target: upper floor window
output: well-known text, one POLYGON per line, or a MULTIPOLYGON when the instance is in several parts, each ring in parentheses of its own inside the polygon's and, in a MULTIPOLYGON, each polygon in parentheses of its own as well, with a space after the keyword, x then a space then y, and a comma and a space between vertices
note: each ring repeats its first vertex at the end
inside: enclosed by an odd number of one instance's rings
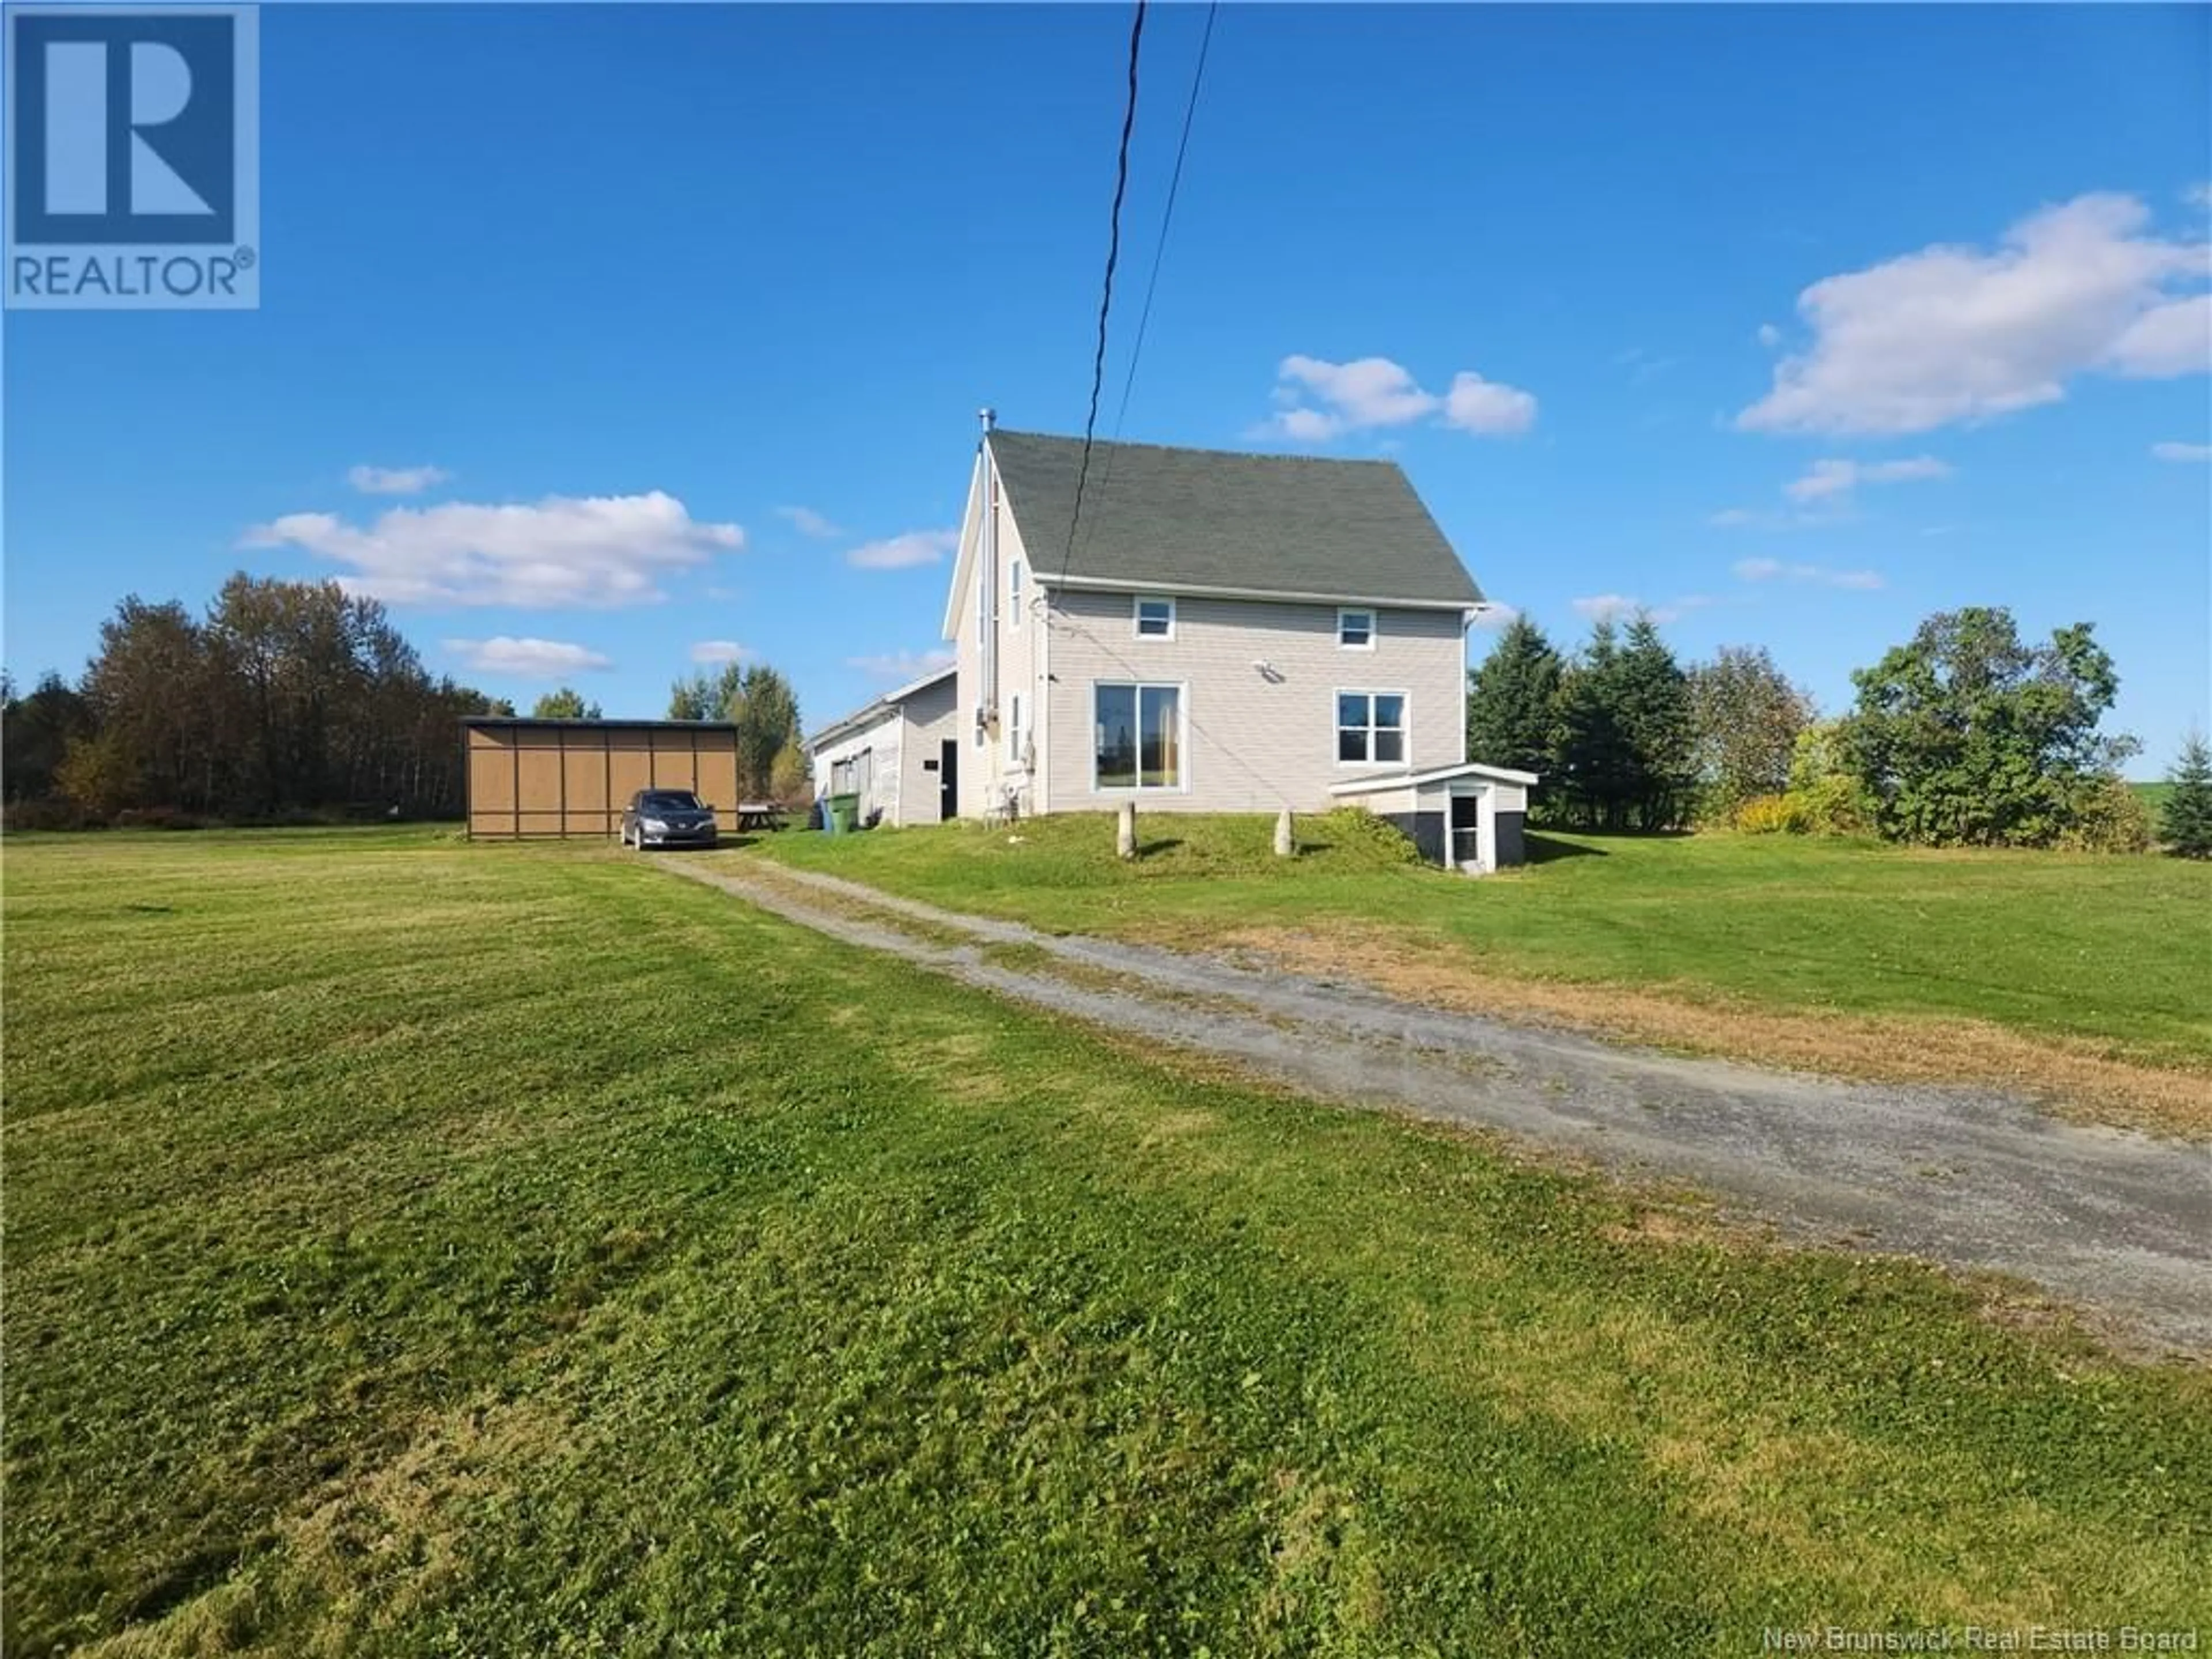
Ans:
POLYGON ((1022 561, 1015 560, 1009 563, 1009 590, 1011 610, 1010 627, 1019 628, 1023 621, 1024 569, 1022 561))
POLYGON ((1009 717, 1006 727, 1006 756, 1009 766, 1017 769, 1024 767, 1028 763, 1028 734, 1024 719, 1024 700, 1020 693, 1010 695, 1009 717))
POLYGON ((1354 649, 1372 649, 1376 631, 1376 615, 1371 608, 1340 608, 1337 614, 1337 632, 1340 647, 1354 649))
POLYGON ((1135 635, 1141 638, 1173 639, 1175 631, 1176 605, 1174 599, 1139 596, 1135 599, 1133 611, 1135 635))
POLYGON ((1402 692, 1340 691, 1337 695, 1337 759, 1340 764, 1403 764, 1407 757, 1406 696, 1402 692))

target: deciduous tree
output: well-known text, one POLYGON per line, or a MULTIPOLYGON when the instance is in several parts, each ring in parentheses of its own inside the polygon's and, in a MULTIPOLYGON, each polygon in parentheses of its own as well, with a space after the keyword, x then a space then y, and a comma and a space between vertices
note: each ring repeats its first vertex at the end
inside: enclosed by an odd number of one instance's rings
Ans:
POLYGON ((580 693, 570 687, 564 686, 539 696, 532 710, 532 718, 545 719, 599 720, 603 718, 599 704, 586 702, 580 693))
POLYGON ((1788 785, 1792 757, 1799 735, 1812 723, 1814 709, 1810 696, 1790 682, 1765 647, 1723 647, 1711 661, 1695 665, 1688 674, 1695 736, 1695 765, 1703 793, 1702 810, 1722 819, 1747 799, 1782 792, 1788 785))
POLYGON ((2118 673, 2087 623, 2058 629, 2045 645, 2023 643, 2008 610, 1975 607, 1935 615, 1923 623, 1911 641, 1855 675, 1856 708, 1838 728, 1840 750, 1872 798, 1879 829, 1889 837, 1931 844, 2049 845, 2069 828, 2087 787, 2135 751, 2133 739, 2100 736, 2098 725, 2117 696, 2118 673))

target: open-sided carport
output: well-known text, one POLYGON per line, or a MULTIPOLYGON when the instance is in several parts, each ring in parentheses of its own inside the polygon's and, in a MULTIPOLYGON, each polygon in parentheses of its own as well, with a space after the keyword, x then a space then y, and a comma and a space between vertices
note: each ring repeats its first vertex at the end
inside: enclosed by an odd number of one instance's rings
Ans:
POLYGON ((690 788, 714 810, 719 828, 734 831, 739 799, 735 726, 724 722, 609 720, 474 717, 463 721, 466 754, 467 830, 470 838, 614 837, 624 809, 635 792, 649 787, 690 788))

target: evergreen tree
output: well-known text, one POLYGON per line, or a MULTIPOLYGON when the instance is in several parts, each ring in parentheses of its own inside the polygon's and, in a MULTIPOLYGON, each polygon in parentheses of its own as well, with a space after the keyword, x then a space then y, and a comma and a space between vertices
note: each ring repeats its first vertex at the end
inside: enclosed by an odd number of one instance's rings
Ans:
POLYGON ((1627 802, 1640 828, 1655 830, 1677 828, 1689 821, 1694 800, 1696 730, 1688 678, 1648 614, 1639 613, 1630 624, 1617 667, 1617 718, 1628 750, 1627 802))
POLYGON ((2212 754, 2201 734, 2192 732, 2185 741, 2173 769, 2168 773, 2170 789, 2160 811, 2160 834, 2169 850, 2177 855, 2197 859, 2212 858, 2212 754))
POLYGON ((1559 655, 1538 627, 1524 617, 1516 617, 1498 637, 1485 662, 1470 674, 1467 708, 1468 757, 1472 761, 1542 774, 1552 769, 1562 668, 1559 655))
POLYGON ((1620 829, 1627 826, 1627 805, 1636 782, 1632 750, 1621 720, 1622 658, 1618 633, 1611 620, 1599 620, 1581 653, 1563 670, 1557 704, 1554 749, 1551 770, 1558 781, 1558 798, 1573 820, 1590 828, 1620 829))

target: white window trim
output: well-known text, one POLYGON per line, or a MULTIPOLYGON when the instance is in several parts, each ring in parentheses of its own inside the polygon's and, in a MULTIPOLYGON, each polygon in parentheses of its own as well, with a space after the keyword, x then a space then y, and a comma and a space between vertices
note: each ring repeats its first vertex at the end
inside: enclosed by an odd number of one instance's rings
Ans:
POLYGON ((1411 769, 1413 751, 1411 692, 1398 688, 1346 686, 1332 690, 1329 704, 1329 744, 1335 767, 1341 771, 1370 771, 1377 769, 1411 769), (1370 758, 1357 761, 1343 760, 1340 752, 1340 733, 1346 728, 1340 724, 1338 700, 1348 695, 1369 697, 1395 696, 1401 699, 1401 721, 1398 728, 1402 734, 1404 757, 1397 762, 1373 760, 1374 711, 1370 702, 1368 731, 1370 758))
POLYGON ((1010 693, 1008 718, 1006 723, 1004 758, 1008 769, 1024 769, 1024 756, 1029 736, 1024 717, 1026 712, 1020 692, 1010 693))
POLYGON ((1340 606, 1337 611, 1336 642, 1339 649, 1372 652, 1379 634, 1379 611, 1373 607, 1363 606, 1340 606), (1364 644, 1352 644, 1344 639, 1346 618, 1352 615, 1362 615, 1368 619, 1367 637, 1364 644))
MULTIPOLYGON (((1091 733, 1091 793, 1112 799, 1149 797, 1190 793, 1192 765, 1189 739, 1189 690, 1188 682, 1124 678, 1095 678, 1091 684, 1091 702, 1087 726, 1091 733), (1181 764, 1181 781, 1174 786, 1145 786, 1141 781, 1141 731, 1139 734, 1139 782, 1130 786, 1105 786, 1098 781, 1097 697, 1100 689, 1109 686, 1129 686, 1139 690, 1174 690, 1177 695, 1178 727, 1177 744, 1181 764)), ((1138 711, 1141 716, 1141 696, 1138 711)))
MULTIPOLYGON (((1144 641, 1173 641, 1176 635, 1178 606, 1174 596, 1152 593, 1139 593, 1132 595, 1132 637, 1144 641), (1164 634, 1147 634, 1142 630, 1142 607, 1147 604, 1164 604, 1168 610, 1167 629, 1164 634)), ((1127 682, 1106 682, 1110 684, 1127 682)))
POLYGON ((1024 583, 1025 574, 1023 560, 1009 560, 1009 587, 1010 629, 1018 629, 1022 626, 1024 609, 1024 583))

